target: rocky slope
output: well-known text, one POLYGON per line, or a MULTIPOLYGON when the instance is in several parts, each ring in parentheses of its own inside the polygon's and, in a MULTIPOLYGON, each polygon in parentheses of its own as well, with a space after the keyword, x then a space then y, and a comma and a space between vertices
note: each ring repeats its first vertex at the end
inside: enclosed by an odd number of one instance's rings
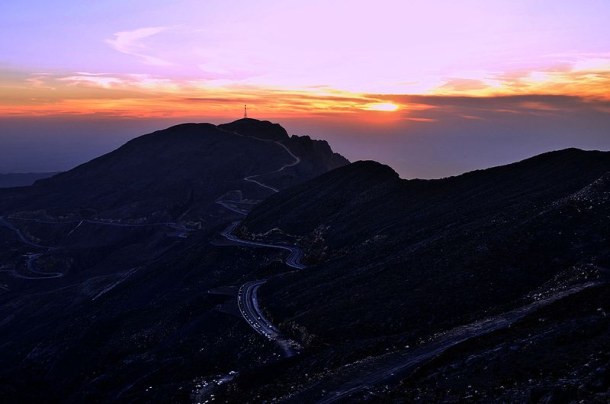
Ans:
POLYGON ((249 250, 228 247, 218 243, 218 233, 230 222, 243 216, 216 201, 229 200, 244 211, 281 188, 296 184, 348 162, 332 152, 326 143, 287 135, 279 125, 253 120, 240 120, 225 127, 206 124, 183 124, 134 139, 118 149, 67 172, 37 182, 33 187, 0 190, 0 363, 0 396, 3 402, 174 402, 214 393, 215 381, 233 378, 234 374, 278 359, 273 345, 253 334, 236 309, 236 287, 259 272, 273 270, 277 254, 254 254, 249 250))
MULTIPOLYGON (((340 379, 342 366, 373 356, 426 343, 447 330, 508 311, 574 286, 592 282, 601 285, 570 301, 579 302, 571 318, 561 317, 566 303, 553 303, 543 316, 545 323, 536 328, 531 319, 518 323, 515 339, 534 333, 546 333, 548 337, 532 338, 540 350, 533 356, 526 340, 515 344, 515 352, 499 355, 485 351, 483 347, 504 346, 510 342, 491 337, 489 346, 472 344, 451 350, 452 358, 402 381, 390 395, 397 400, 404 394, 413 399, 445 400, 466 399, 474 393, 464 385, 471 379, 486 384, 484 397, 523 399, 532 396, 556 397, 567 374, 585 374, 586 361, 577 355, 567 357, 571 348, 590 355, 588 360, 599 363, 601 374, 608 374, 608 358, 599 352, 601 341, 608 341, 610 323, 603 316, 608 306, 606 294, 610 261, 610 153, 569 149, 537 156, 522 162, 439 180, 402 180, 389 168, 373 162, 356 162, 269 198, 252 211, 242 226, 242 234, 261 239, 273 235, 293 239, 309 251, 310 268, 274 278, 261 287, 261 300, 271 318, 294 338, 309 342, 310 348, 326 358, 326 366, 312 358, 305 360, 308 374, 324 374, 325 380, 340 379), (515 388, 502 394, 503 378, 485 377, 486 357, 506 361, 505 374, 515 388), (539 374, 528 374, 529 385, 516 373, 520 363, 548 370, 539 374), (564 350, 560 343, 575 329, 582 326, 582 338, 564 350), (570 362, 552 372, 556 345, 570 362), (479 374, 465 365, 465 355, 476 356, 479 374), (420 393, 415 390, 422 379, 429 383, 420 393), (448 390, 435 389, 441 379, 448 390), (577 317, 579 311, 593 318, 577 317)), ((583 398, 608 388, 608 379, 591 376, 600 387, 573 396, 583 398)), ((358 397, 363 400, 389 393, 382 388, 358 397)), ((282 383, 308 386, 295 377, 282 383)), ((577 388, 579 380, 575 375, 568 388, 577 388)))
POLYGON ((0 395, 4 402, 204 402, 315 401, 339 397, 349 401, 509 401, 608 400, 610 365, 606 347, 610 337, 610 225, 610 153, 569 149, 537 156, 522 162, 438 180, 403 180, 390 168, 375 162, 348 163, 324 142, 289 135, 277 124, 246 119, 224 125, 184 124, 135 139, 118 150, 28 188, 0 190, 0 395), (236 302, 240 285, 259 279, 270 279, 258 289, 260 310, 283 334, 304 346, 295 357, 283 358, 279 347, 254 332, 241 316, 236 302), (249 211, 238 235, 274 243, 297 243, 305 251, 308 268, 298 271, 285 265, 282 250, 229 242, 218 234, 249 211))

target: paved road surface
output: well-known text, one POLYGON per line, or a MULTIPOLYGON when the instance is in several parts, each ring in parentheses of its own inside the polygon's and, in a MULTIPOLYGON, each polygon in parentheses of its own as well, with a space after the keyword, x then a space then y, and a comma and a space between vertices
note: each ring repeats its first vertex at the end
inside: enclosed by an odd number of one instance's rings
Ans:
MULTIPOLYGON (((278 173, 289 167, 295 166, 301 162, 300 158, 292 153, 285 145, 278 141, 275 141, 275 143, 284 149, 288 153, 293 157, 294 161, 290 163, 284 165, 278 169, 267 173, 249 176, 244 178, 245 181, 253 182, 260 186, 270 190, 274 192, 279 192, 278 189, 263 183, 259 181, 254 179, 255 178, 271 174, 278 173)), ((270 140, 261 139, 256 137, 255 139, 268 142, 270 140)))
MULTIPOLYGON (((13 277, 22 279, 35 280, 39 280, 59 278, 64 276, 64 274, 59 272, 43 272, 36 270, 35 263, 38 258, 44 254, 40 253, 30 253, 26 255, 26 264, 25 266, 27 273, 21 274, 14 269, 12 270, 2 270, 1 272, 9 272, 13 277)), ((0 226, 6 227, 16 233, 21 242, 32 247, 47 250, 47 252, 53 248, 35 243, 26 238, 22 232, 3 217, 0 217, 0 226)))
MULTIPOLYGON (((255 331, 278 344, 286 357, 294 356, 300 347, 298 343, 285 337, 265 316, 259 305, 257 292, 261 285, 265 283, 268 279, 263 279, 244 283, 238 291, 238 305, 241 315, 255 331)), ((299 247, 292 245, 265 243, 241 239, 232 233, 239 226, 240 220, 232 223, 221 232, 221 236, 235 245, 244 247, 261 248, 271 248, 283 250, 289 252, 285 262, 290 267, 298 270, 306 268, 301 262, 304 253, 299 247)), ((300 163, 300 158, 292 153, 284 144, 275 141, 281 147, 293 158, 293 162, 284 165, 278 169, 270 172, 244 177, 245 181, 251 182, 277 193, 278 189, 254 179, 266 175, 276 173, 300 163)), ((246 211, 235 206, 234 201, 220 199, 215 202, 227 209, 241 215, 247 215, 246 211)), ((253 137, 258 140, 268 142, 272 141, 253 137)), ((235 135, 242 136, 234 131, 235 135)))
POLYGON ((256 332, 277 343, 282 349, 286 357, 290 357, 295 355, 300 347, 298 343, 287 338, 265 317, 258 303, 257 293, 260 286, 266 282, 266 280, 259 280, 246 283, 240 287, 238 294, 238 304, 240 312, 244 318, 256 332))
POLYGON ((303 258, 303 251, 298 247, 293 245, 273 244, 253 241, 241 239, 234 235, 233 232, 241 222, 235 221, 221 232, 221 236, 230 241, 235 245, 250 247, 260 247, 280 249, 289 252, 289 254, 285 261, 286 265, 299 270, 307 267, 299 261, 303 258))
MULTIPOLYGON (((289 148, 279 141, 274 141, 270 139, 266 139, 260 138, 253 136, 248 136, 240 134, 234 131, 232 132, 227 131, 227 132, 237 136, 245 137, 268 143, 272 142, 276 144, 283 149, 293 158, 293 162, 285 164, 278 169, 273 171, 268 172, 244 177, 244 180, 258 185, 275 193, 280 191, 278 189, 255 179, 266 175, 278 173, 282 171, 287 168, 294 166, 300 163, 301 159, 297 156, 291 152, 289 148)), ((228 208, 232 211, 234 209, 228 208)))
POLYGON ((4 218, 5 217, 0 216, 0 226, 5 227, 11 230, 16 233, 20 240, 24 243, 30 246, 37 248, 47 249, 51 247, 41 245, 33 242, 26 238, 21 231, 4 218))
MULTIPOLYGON (((159 226, 164 226, 172 228, 176 231, 176 236, 181 237, 186 237, 188 233, 188 229, 184 226, 180 224, 171 222, 155 223, 147 223, 137 224, 123 223, 116 221, 108 221, 89 219, 84 219, 73 223, 78 223, 68 234, 68 236, 75 232, 82 224, 87 223, 119 227, 136 227, 159 226)), ((14 270, 0 270, 0 272, 8 272, 14 277, 22 279, 35 280, 53 279, 65 276, 60 272, 44 272, 36 270, 35 261, 42 256, 42 253, 28 253, 26 261, 26 267, 27 273, 22 274, 14 270)), ((16 227, 4 217, 0 216, 0 226, 7 228, 15 232, 21 242, 35 248, 44 249, 48 252, 54 249, 54 247, 44 246, 31 241, 16 227)), ((47 221, 37 219, 21 218, 13 218, 19 220, 50 224, 64 224, 73 222, 47 221)))
MULTIPOLYGON (((245 283, 240 288, 238 294, 238 305, 240 312, 248 324, 258 333, 277 343, 284 353, 287 358, 295 355, 300 347, 298 343, 285 337, 264 315, 259 305, 257 292, 260 286, 265 283, 268 279, 262 279, 245 283)), ((303 255, 302 251, 296 246, 277 245, 266 243, 255 242, 241 239, 234 235, 233 232, 240 222, 234 222, 221 232, 222 236, 233 244, 239 246, 273 248, 289 251, 289 254, 285 262, 289 266, 295 269, 302 269, 306 267, 300 261, 303 255)))

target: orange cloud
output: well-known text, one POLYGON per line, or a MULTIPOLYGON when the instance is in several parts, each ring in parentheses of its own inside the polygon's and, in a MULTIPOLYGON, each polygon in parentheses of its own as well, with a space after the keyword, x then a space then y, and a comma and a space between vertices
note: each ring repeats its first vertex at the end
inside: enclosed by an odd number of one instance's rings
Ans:
POLYGON ((598 58, 580 59, 570 64, 565 63, 539 69, 522 70, 505 73, 480 73, 484 76, 477 79, 449 79, 442 85, 431 91, 432 94, 443 95, 491 96, 535 94, 569 95, 601 99, 610 99, 610 58, 598 58))
POLYGON ((373 105, 387 105, 387 100, 382 97, 345 92, 322 87, 297 90, 286 90, 278 88, 263 89, 252 86, 234 84, 218 86, 205 81, 173 81, 146 75, 115 75, 82 72, 68 75, 46 74, 35 74, 18 81, 11 80, 9 85, 0 85, 0 91, 3 101, 0 105, 0 115, 44 115, 95 114, 140 117, 193 117, 205 115, 220 116, 235 116, 235 112, 241 110, 243 104, 249 104, 252 112, 262 115, 271 114, 278 116, 299 116, 317 113, 359 113, 373 105))
MULTIPOLYGON (((561 95, 593 100, 610 100, 610 57, 588 57, 546 68, 493 74, 482 72, 465 73, 468 78, 452 78, 422 95, 368 94, 336 89, 329 85, 309 86, 294 90, 280 87, 252 85, 245 81, 225 79, 172 79, 146 74, 118 74, 83 72, 65 74, 44 72, 40 73, 28 73, 16 71, 0 71, 0 116, 29 115, 97 115, 141 117, 233 117, 247 103, 251 112, 260 116, 293 117, 317 116, 327 114, 349 114, 381 122, 403 119, 426 122, 436 119, 430 109, 448 108, 446 99, 483 98, 487 100, 486 110, 491 106, 501 113, 557 113, 556 98, 549 104, 543 99, 523 99, 521 105, 496 105, 490 100, 508 96, 538 95, 561 95), (436 97, 432 103, 428 97, 436 97)), ((141 50, 140 41, 162 29, 155 28, 147 31, 127 33, 116 38, 115 46, 126 51, 141 50)), ((468 119, 476 119, 477 113, 462 113, 468 119)), ((607 112, 606 105, 595 105, 598 111, 607 112)), ((464 100, 460 108, 471 104, 464 100)))

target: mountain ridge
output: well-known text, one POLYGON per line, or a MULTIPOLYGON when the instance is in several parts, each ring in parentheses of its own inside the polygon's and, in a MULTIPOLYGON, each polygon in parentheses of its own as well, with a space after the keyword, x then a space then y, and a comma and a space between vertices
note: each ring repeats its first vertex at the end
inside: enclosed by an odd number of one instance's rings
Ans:
MULTIPOLYGON (((132 139, 118 149, 55 176, 37 181, 33 186, 20 191, 25 196, 19 197, 19 191, 14 198, 5 198, 3 210, 14 209, 30 210, 53 209, 63 213, 87 210, 96 215, 119 217, 145 218, 145 220, 167 220, 185 214, 193 218, 212 206, 218 196, 242 187, 251 199, 263 199, 269 193, 254 184, 243 184, 244 177, 274 173, 266 180, 282 189, 347 163, 346 159, 332 151, 327 143, 319 143, 308 138, 290 137, 279 124, 250 119, 237 121, 235 128, 246 134, 224 129, 222 125, 189 123, 177 125, 132 139), (281 143, 301 155, 301 164, 273 173, 278 164, 289 164, 294 158, 275 142, 281 132, 281 143), (261 132, 272 131, 269 139, 256 138, 261 132)), ((234 128, 230 122, 225 128, 234 128)))
POLYGON ((54 175, 58 174, 58 172, 54 172, 36 173, 28 172, 30 173, 0 173, 0 188, 8 188, 30 186, 34 184, 38 180, 44 178, 50 177, 54 175))
POLYGON ((594 205, 590 213, 573 213, 583 217, 582 222, 563 221, 549 209, 557 201, 576 193, 605 177, 610 170, 610 153, 569 150, 528 159, 508 167, 504 166, 441 180, 400 180, 386 168, 383 183, 377 188, 366 182, 354 185, 352 174, 360 172, 364 166, 378 168, 376 163, 353 163, 271 197, 253 209, 243 223, 242 233, 258 239, 272 228, 299 241, 317 267, 273 281, 262 287, 262 296, 284 322, 296 317, 302 320, 311 317, 304 326, 315 334, 335 338, 335 333, 352 336, 356 332, 349 324, 370 317, 361 308, 376 307, 374 298, 381 293, 392 301, 384 315, 398 319, 385 324, 392 329, 407 321, 389 307, 400 306, 401 289, 408 290, 410 282, 417 282, 420 292, 408 298, 423 304, 442 283, 456 300, 461 292, 457 284, 470 291, 473 301, 460 309, 442 304, 430 315, 446 317, 442 310, 455 313, 475 307, 477 299, 503 305, 536 285, 542 284, 556 271, 606 258, 608 251, 598 239, 607 236, 600 226, 607 204, 594 205), (358 292, 358 304, 349 309, 344 306, 343 317, 333 322, 334 332, 318 328, 321 319, 332 315, 325 307, 343 307, 338 302, 349 297, 350 291, 341 287, 348 281, 358 292), (307 291, 324 296, 327 304, 312 309, 305 303, 313 298, 307 291), (596 251, 591 257, 579 245, 576 234, 580 234, 591 246, 588 252, 596 251), (491 289, 473 290, 477 282, 496 285, 491 289), (501 290, 498 285, 508 281, 511 273, 516 278, 501 290), (497 273, 490 272, 485 265, 495 263, 497 273), (553 229, 566 225, 572 230, 561 229, 553 235, 553 229), (543 265, 536 265, 536 259, 549 260, 543 265), (531 234, 546 234, 540 240, 531 234), (385 274, 375 277, 367 274, 385 274), (436 251, 446 252, 439 256, 436 251))
MULTIPOLYGON (((607 397, 604 375, 610 373, 610 361, 600 348, 610 339, 610 321, 603 315, 584 314, 609 310, 610 262, 610 152, 584 151, 573 148, 547 153, 506 165, 436 180, 399 180, 390 168, 374 162, 354 162, 268 198, 249 213, 239 231, 245 237, 259 242, 278 237, 293 239, 305 252, 309 269, 272 278, 260 288, 259 299, 267 317, 289 337, 301 342, 334 365, 323 365, 314 357, 270 383, 291 387, 282 391, 292 398, 297 384, 297 397, 333 402, 337 398, 365 401, 388 397, 400 401, 400 396, 431 401, 468 399, 475 385, 482 400, 515 401, 560 396, 566 388, 572 398, 607 397), (457 329, 498 316, 571 290, 583 290, 577 296, 561 299, 544 309, 544 315, 531 314, 508 328, 457 343, 446 353, 417 362, 417 369, 399 375, 396 365, 378 368, 386 354, 393 358, 413 358, 457 329), (316 375, 304 383, 300 369, 316 375), (597 363, 599 373, 588 372, 589 362, 597 363), (513 389, 498 388, 498 383, 513 385, 513 389), (345 378, 352 368, 354 379, 345 378), (599 387, 579 384, 584 380, 599 387)), ((265 387, 249 386, 267 398, 273 397, 265 387)))
MULTIPOLYGON (((544 194, 545 182, 556 176, 565 176, 578 168, 588 172, 579 174, 582 180, 576 181, 568 177, 563 180, 561 186, 575 191, 586 182, 595 180, 609 169, 610 152, 589 151, 571 148, 537 155, 511 164, 477 170, 459 175, 445 178, 428 180, 418 179, 402 179, 389 167, 375 161, 358 161, 323 175, 315 181, 302 184, 288 190, 280 196, 274 195, 266 202, 256 207, 244 222, 245 226, 258 233, 267 231, 257 223, 275 209, 274 215, 282 218, 282 223, 291 217, 290 211, 299 210, 293 206, 288 207, 282 211, 277 211, 278 204, 282 204, 300 194, 310 195, 303 199, 316 198, 318 183, 330 184, 334 183, 343 184, 356 180, 370 180, 366 185, 372 187, 381 183, 387 183, 390 189, 386 192, 397 192, 396 200, 413 201, 414 196, 408 193, 419 192, 417 198, 426 197, 439 201, 445 192, 464 193, 478 192, 473 186, 481 187, 480 182, 484 182, 489 189, 480 189, 485 194, 509 195, 500 188, 510 186, 513 191, 518 193, 520 187, 529 186, 530 199, 539 194, 544 194), (530 179, 529 171, 536 171, 539 178, 530 179), (496 179, 490 179, 494 176, 503 182, 499 184, 496 179)), ((347 184, 341 194, 351 193, 349 199, 357 199, 357 189, 350 190, 347 184)), ((364 190, 365 186, 361 186, 364 194, 375 194, 364 190)), ((294 232, 295 228, 287 228, 288 233, 294 232)))
POLYGON ((572 382, 583 400, 603 390, 610 363, 603 355, 610 333, 608 292, 610 288, 610 153, 569 149, 551 152, 515 163, 436 180, 401 179, 393 169, 375 161, 348 162, 322 141, 289 135, 281 126, 263 121, 241 120, 223 125, 185 123, 136 138, 115 151, 28 188, 0 190, 0 362, 0 394, 9 401, 108 401, 163 402, 216 400, 234 402, 308 398, 314 400, 357 399, 468 400, 474 385, 483 401, 533 401, 572 382), (300 349, 280 349, 273 335, 300 349))

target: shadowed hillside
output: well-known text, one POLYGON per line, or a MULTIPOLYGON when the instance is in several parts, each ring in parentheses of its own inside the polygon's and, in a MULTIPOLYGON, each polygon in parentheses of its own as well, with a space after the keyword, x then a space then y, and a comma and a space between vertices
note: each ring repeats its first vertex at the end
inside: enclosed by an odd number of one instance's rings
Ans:
POLYGON ((271 194, 255 184, 243 181, 245 177, 266 173, 279 178, 264 179, 279 189, 295 184, 347 163, 344 158, 332 152, 325 142, 326 148, 319 146, 308 138, 289 137, 280 125, 249 119, 218 126, 210 124, 182 124, 131 140, 118 149, 64 173, 37 182, 34 186, 24 190, 7 190, 0 199, 0 207, 4 211, 46 210, 51 216, 72 215, 137 219, 143 221, 167 221, 179 218, 197 219, 208 212, 219 195, 239 188, 248 198, 261 199, 271 194), (295 159, 290 153, 293 143, 299 158, 304 162, 298 168, 275 174, 278 167, 292 163, 295 159), (281 147, 279 141, 289 149, 281 147))
POLYGON ((201 402, 208 400, 235 402, 402 401, 553 401, 565 396, 573 400, 607 399, 610 362, 605 347, 610 339, 610 225, 610 153, 569 149, 540 155, 521 162, 437 180, 402 180, 391 168, 369 160, 350 164, 325 142, 289 135, 279 125, 245 118, 227 125, 183 124, 137 138, 117 150, 67 172, 37 182, 34 186, 0 191, 0 390, 7 402, 52 401, 201 402))
POLYGON ((0 396, 3 402, 81 402, 85 401, 162 402, 190 401, 191 394, 211 394, 215 389, 198 391, 203 384, 276 360, 274 345, 258 338, 239 314, 235 297, 240 284, 257 273, 277 269, 277 254, 253 254, 249 250, 232 248, 217 242, 220 230, 274 192, 348 163, 325 143, 288 135, 279 125, 254 120, 238 121, 231 130, 209 124, 183 124, 136 138, 116 150, 73 169, 24 188, 0 190, 0 363, 0 396))
POLYGON ((0 188, 18 187, 29 186, 33 184, 37 180, 44 178, 51 177, 57 173, 10 173, 8 174, 0 174, 0 188))
MULTIPOLYGON (((439 180, 401 180, 390 168, 374 162, 356 162, 273 196, 255 208, 244 221, 241 230, 242 236, 262 240, 276 238, 292 239, 303 247, 311 265, 307 270, 276 277, 261 287, 262 299, 270 317, 292 336, 327 354, 327 360, 338 366, 364 357, 423 343, 437 333, 507 311, 568 288, 589 282, 607 282, 610 265, 610 153, 568 149, 537 156, 518 163, 439 180)), ((610 335, 604 315, 593 320, 577 319, 583 327, 581 346, 569 348, 585 351, 608 373, 608 358, 597 351, 600 343, 610 335)), ((576 300, 581 311, 598 310, 601 314, 609 304, 604 297, 608 286, 603 286, 576 300)), ((540 347, 527 366, 551 369, 554 342, 540 347)), ((555 365, 558 372, 584 373, 587 359, 566 354, 564 363, 555 365)), ((323 397, 321 391, 341 386, 343 372, 338 368, 333 374, 337 381, 307 390, 302 397, 323 397)), ((522 384, 522 376, 515 373, 521 360, 519 355, 514 354, 497 359, 505 362, 505 373, 522 384)), ((573 326, 562 329, 558 320, 544 325, 550 340, 561 341, 573 326)), ((529 397, 522 387, 509 394, 497 396, 512 399, 529 397)), ((467 397, 467 389, 454 379, 455 398, 467 397)), ((480 397, 492 397, 500 392, 488 378, 485 383, 493 388, 480 397)), ((543 396, 552 390, 541 388, 542 378, 532 382, 543 396)), ((437 400, 439 391, 428 386, 428 399, 437 400)), ((564 310, 563 305, 552 305, 549 316, 562 316, 554 310, 564 310)), ((452 375, 459 378, 467 371, 459 365, 452 375)), ((559 386, 556 374, 547 381, 552 386, 559 386)), ((519 335, 526 335, 531 324, 526 322, 519 335)), ((413 388, 418 376, 403 383, 413 388)), ((478 348, 470 344, 470 355, 478 354, 478 348)), ((325 372, 313 359, 310 366, 325 372)), ((286 385, 299 382, 285 380, 286 385)), ((379 388, 375 394, 385 394, 379 388)))

